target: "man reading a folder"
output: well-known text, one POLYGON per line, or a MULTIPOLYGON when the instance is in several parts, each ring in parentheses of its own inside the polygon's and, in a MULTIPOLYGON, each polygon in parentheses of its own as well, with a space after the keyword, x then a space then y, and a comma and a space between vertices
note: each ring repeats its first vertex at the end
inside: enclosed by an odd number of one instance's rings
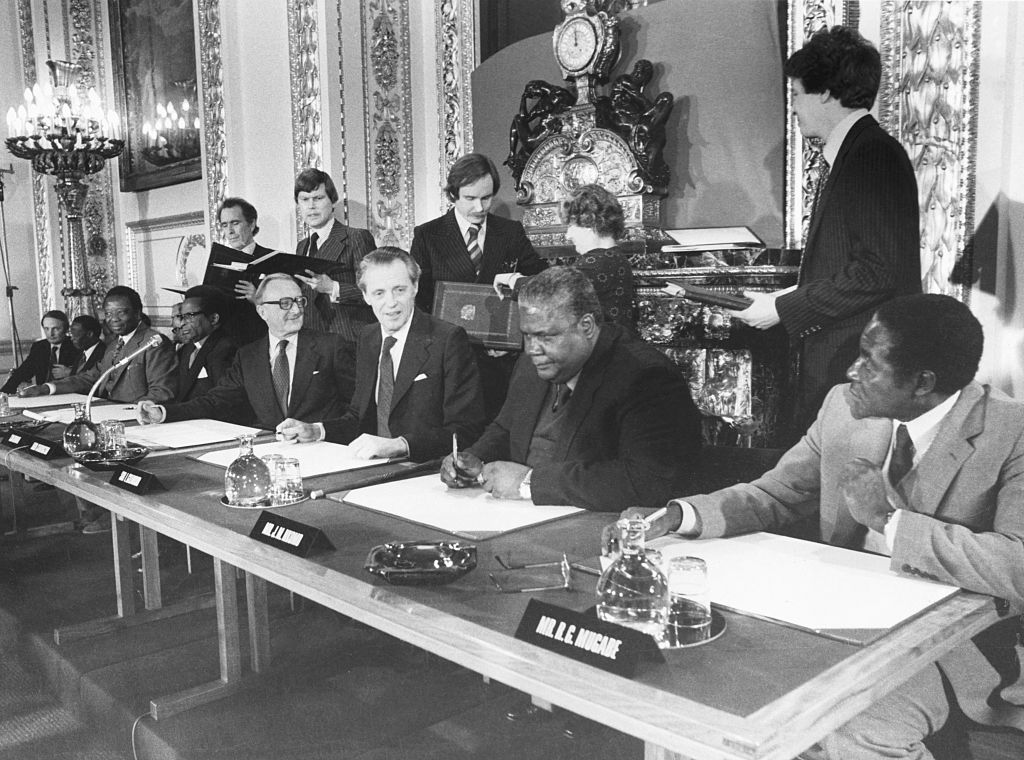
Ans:
POLYGON ((588 278, 575 267, 553 267, 533 277, 521 288, 518 305, 525 349, 514 370, 507 399, 496 419, 486 428, 480 440, 454 458, 450 453, 441 464, 441 479, 450 487, 481 486, 498 498, 531 500, 538 505, 571 505, 599 511, 618 511, 625 505, 661 506, 676 489, 684 486, 698 465, 701 433, 699 415, 680 370, 660 352, 613 323, 604 322, 601 304, 588 278))
POLYGON ((478 438, 484 427, 483 401, 477 369, 465 330, 416 309, 415 304, 420 268, 410 255, 398 248, 384 247, 369 253, 359 264, 358 284, 380 323, 364 327, 357 348, 356 385, 350 410, 342 417, 314 425, 289 418, 279 425, 276 432, 286 440, 312 441, 324 439, 350 445, 355 455, 362 458, 408 457, 415 461, 425 461, 449 452, 453 435, 466 446, 478 438))
MULTIPOLYGON (((654 519, 648 537, 673 531, 690 538, 710 538, 782 527, 815 515, 823 543, 891 556, 891 570, 998 597, 1003 608, 1019 615, 1024 603, 1024 405, 973 380, 984 345, 981 325, 965 305, 948 296, 917 294, 896 299, 879 307, 861 335, 859 356, 846 372, 851 383, 834 387, 805 436, 768 473, 751 483, 669 501, 665 516, 654 519)), ((1019 679, 1021 672, 1015 645, 1021 618, 1010 616, 933 663, 822 741, 826 756, 834 760, 932 757, 922 740, 942 727, 957 708, 975 722, 1024 730, 1024 705, 1004 699, 1003 689, 1019 679)))

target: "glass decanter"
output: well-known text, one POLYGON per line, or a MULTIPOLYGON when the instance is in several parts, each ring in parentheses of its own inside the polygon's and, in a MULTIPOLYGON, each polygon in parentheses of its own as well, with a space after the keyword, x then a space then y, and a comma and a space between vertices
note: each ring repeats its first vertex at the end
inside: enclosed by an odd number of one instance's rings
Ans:
POLYGON ((628 627, 654 637, 659 642, 663 639, 669 604, 668 582, 664 574, 645 553, 644 544, 646 525, 642 519, 623 519, 616 524, 620 531, 619 554, 602 574, 597 586, 598 597, 597 614, 600 619, 628 627))
POLYGON ((91 420, 85 403, 75 403, 73 407, 75 416, 72 422, 67 425, 63 434, 63 446, 66 452, 72 456, 79 452, 97 449, 99 442, 98 428, 91 420))
POLYGON ((257 506, 267 498, 271 487, 271 475, 266 463, 253 453, 254 434, 239 436, 239 455, 228 467, 225 474, 225 494, 227 502, 234 506, 257 506))

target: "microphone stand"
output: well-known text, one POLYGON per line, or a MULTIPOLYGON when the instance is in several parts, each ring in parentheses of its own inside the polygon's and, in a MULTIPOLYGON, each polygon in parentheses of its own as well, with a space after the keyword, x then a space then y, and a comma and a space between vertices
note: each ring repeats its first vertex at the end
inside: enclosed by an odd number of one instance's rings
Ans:
POLYGON ((160 346, 163 340, 160 335, 154 335, 139 348, 127 356, 122 358, 102 373, 99 376, 89 391, 86 402, 86 412, 87 416, 91 414, 91 405, 93 397, 103 381, 116 369, 124 366, 136 357, 144 352, 149 348, 155 348, 160 346))
POLYGON ((11 327, 12 347, 13 358, 15 368, 23 362, 23 357, 15 315, 14 300, 14 291, 19 288, 10 284, 9 249, 7 239, 3 174, 14 174, 13 166, 9 164, 9 168, 0 168, 0 231, 2 231, 2 245, 0 245, 0 264, 6 285, 5 290, 11 327))

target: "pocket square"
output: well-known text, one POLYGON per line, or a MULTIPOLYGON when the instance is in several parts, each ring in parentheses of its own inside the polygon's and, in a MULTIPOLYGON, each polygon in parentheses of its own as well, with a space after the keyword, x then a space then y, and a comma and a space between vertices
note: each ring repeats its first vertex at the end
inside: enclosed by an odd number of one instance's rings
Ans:
POLYGON ((314 376, 320 373, 320 371, 318 370, 314 370, 312 373, 314 376))
POLYGON ((198 375, 197 374, 197 379, 202 379, 210 377, 205 366, 201 368, 201 369, 198 375))
POLYGON ((423 373, 420 374, 414 378, 413 382, 416 382, 425 379, 427 379, 427 374, 423 373))

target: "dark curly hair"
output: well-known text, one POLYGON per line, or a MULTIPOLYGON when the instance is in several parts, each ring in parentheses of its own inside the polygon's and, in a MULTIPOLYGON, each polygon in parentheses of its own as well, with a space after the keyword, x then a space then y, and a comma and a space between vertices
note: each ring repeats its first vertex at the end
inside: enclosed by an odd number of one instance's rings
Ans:
POLYGON ((799 79, 807 93, 819 93, 828 92, 846 108, 872 108, 880 85, 881 67, 879 51, 854 29, 836 25, 830 29, 822 29, 815 33, 802 48, 793 53, 785 63, 784 72, 787 77, 799 79))
POLYGON ((603 237, 607 236, 617 240, 623 236, 625 231, 624 212, 615 195, 599 185, 592 184, 582 186, 575 191, 569 199, 562 202, 561 215, 564 223, 594 230, 599 235, 603 237))

